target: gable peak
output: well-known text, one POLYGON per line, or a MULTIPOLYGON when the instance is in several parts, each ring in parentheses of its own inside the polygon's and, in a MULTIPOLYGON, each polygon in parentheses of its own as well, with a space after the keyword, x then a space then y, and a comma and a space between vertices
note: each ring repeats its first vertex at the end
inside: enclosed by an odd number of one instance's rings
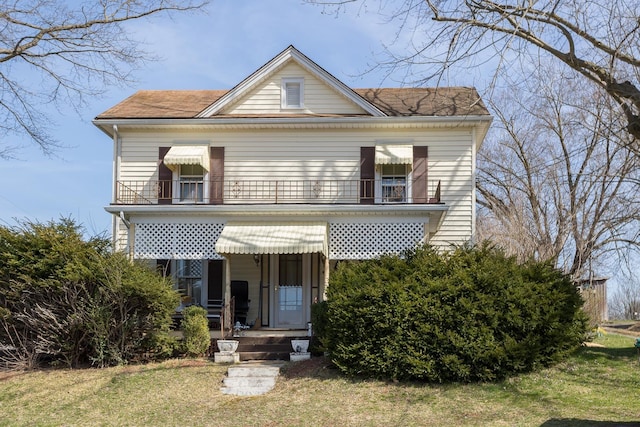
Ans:
POLYGON ((209 117, 219 113, 226 107, 247 93, 259 83, 277 71, 283 66, 291 61, 293 61, 319 80, 322 81, 330 87, 373 116, 384 116, 385 114, 375 106, 354 91, 305 55, 293 45, 290 45, 230 90, 222 97, 200 112, 197 116, 202 118, 209 117))

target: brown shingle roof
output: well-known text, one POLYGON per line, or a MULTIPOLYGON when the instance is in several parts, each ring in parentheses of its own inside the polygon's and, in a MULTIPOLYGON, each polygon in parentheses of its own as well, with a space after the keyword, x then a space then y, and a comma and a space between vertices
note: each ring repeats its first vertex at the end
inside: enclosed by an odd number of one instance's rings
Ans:
POLYGON ((227 92, 226 90, 141 90, 96 117, 98 119, 121 119, 132 118, 136 119, 149 118, 192 118, 227 92))
POLYGON ((440 87, 436 88, 397 88, 375 89, 355 89, 355 92, 389 116, 454 116, 477 115, 488 115, 489 113, 476 90, 468 87, 440 87))
MULTIPOLYGON (((489 115, 488 111, 474 88, 462 87, 442 87, 438 88, 394 88, 372 89, 355 89, 354 91, 389 116, 440 116, 473 115, 489 115)), ((96 117, 98 119, 193 118, 199 113, 228 92, 224 90, 144 90, 138 92, 111 108, 96 117)), ((250 117, 266 117, 253 115, 250 117)), ((221 115, 219 117, 233 117, 221 115)))

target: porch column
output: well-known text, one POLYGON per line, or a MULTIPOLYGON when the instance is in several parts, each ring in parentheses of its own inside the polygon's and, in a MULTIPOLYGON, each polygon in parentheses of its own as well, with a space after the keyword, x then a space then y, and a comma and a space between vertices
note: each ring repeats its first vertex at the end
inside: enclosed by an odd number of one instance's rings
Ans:
POLYGON ((134 244, 135 246, 135 224, 131 223, 130 223, 127 231, 127 235, 128 257, 131 262, 133 262, 134 258, 135 250, 134 244))
POLYGON ((225 279, 224 298, 225 304, 224 306, 225 328, 233 326, 230 324, 233 320, 230 306, 231 298, 231 276, 230 259, 230 255, 225 256, 225 279), (226 323, 230 323, 227 325, 226 323))
POLYGON ((326 291, 329 285, 330 262, 329 258, 330 257, 326 256, 324 258, 324 282, 322 300, 325 301, 326 299, 326 291))

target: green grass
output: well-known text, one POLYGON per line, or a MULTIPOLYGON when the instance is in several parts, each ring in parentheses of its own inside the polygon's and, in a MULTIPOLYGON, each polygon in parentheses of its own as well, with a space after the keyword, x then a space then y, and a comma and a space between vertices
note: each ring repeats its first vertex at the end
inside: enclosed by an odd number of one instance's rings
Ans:
POLYGON ((434 385, 414 383, 408 384, 368 380, 352 380, 341 377, 336 371, 321 364, 302 369, 303 365, 288 365, 274 390, 262 396, 240 397, 220 394, 220 385, 227 368, 202 360, 174 360, 152 365, 80 370, 56 370, 0 374, 0 425, 14 426, 101 425, 145 426, 149 425, 274 426, 396 426, 594 426, 633 425, 640 420, 640 366, 633 338, 609 334, 595 341, 607 347, 583 347, 568 360, 552 368, 495 383, 434 385))

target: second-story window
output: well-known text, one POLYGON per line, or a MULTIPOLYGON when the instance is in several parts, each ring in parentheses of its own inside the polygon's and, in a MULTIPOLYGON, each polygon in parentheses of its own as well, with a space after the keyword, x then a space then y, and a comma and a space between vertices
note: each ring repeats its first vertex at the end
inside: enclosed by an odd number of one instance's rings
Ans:
POLYGON ((381 181, 382 199, 383 203, 402 203, 407 202, 407 166, 403 164, 390 164, 381 166, 381 181))
POLYGON ((208 203, 210 197, 208 193, 209 185, 209 169, 211 168, 210 149, 208 145, 183 145, 179 144, 171 147, 168 151, 161 148, 160 152, 164 152, 162 162, 166 169, 171 170, 171 181, 167 182, 168 174, 163 173, 163 168, 159 168, 159 177, 160 194, 159 199, 172 203, 208 203))
POLYGON ((179 201, 187 203, 196 203, 204 201, 204 185, 205 169, 200 165, 180 165, 178 185, 179 201))
POLYGON ((410 203, 412 195, 411 181, 413 158, 413 146, 405 143, 389 143, 387 144, 379 144, 375 146, 376 184, 375 199, 376 203, 410 203))
POLYGON ((304 107, 304 78, 282 78, 281 93, 281 108, 286 109, 300 109, 304 107))

